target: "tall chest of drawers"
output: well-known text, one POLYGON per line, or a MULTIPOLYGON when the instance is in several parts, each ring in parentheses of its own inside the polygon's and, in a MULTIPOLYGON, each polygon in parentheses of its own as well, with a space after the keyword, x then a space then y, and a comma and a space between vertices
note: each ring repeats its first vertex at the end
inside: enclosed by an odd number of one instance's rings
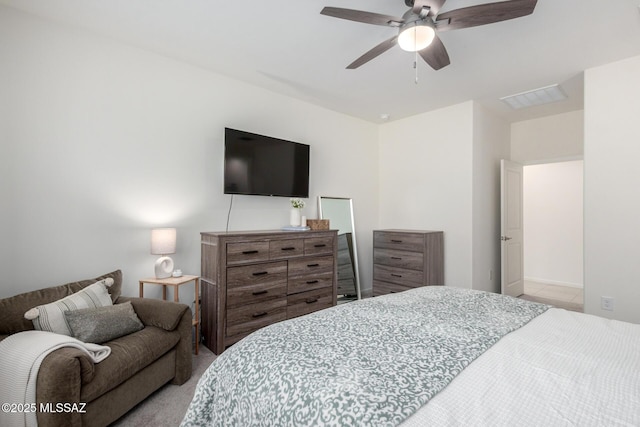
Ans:
POLYGON ((257 329, 279 321, 309 313, 335 305, 337 296, 337 230, 296 232, 285 231, 229 232, 201 232, 201 330, 205 345, 216 354, 222 353, 226 348, 257 329))
POLYGON ((373 295, 375 296, 402 291, 421 286, 438 285, 444 285, 444 254, 443 231, 402 230, 374 230, 373 239, 373 253, 374 257, 373 276, 373 295))

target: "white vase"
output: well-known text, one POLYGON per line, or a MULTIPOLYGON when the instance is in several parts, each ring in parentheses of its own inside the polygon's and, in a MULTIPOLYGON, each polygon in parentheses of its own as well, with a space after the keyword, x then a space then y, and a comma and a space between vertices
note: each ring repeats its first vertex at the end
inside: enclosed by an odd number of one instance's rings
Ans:
POLYGON ((297 208, 292 208, 290 214, 290 225, 294 227, 297 227, 301 225, 301 209, 297 208))

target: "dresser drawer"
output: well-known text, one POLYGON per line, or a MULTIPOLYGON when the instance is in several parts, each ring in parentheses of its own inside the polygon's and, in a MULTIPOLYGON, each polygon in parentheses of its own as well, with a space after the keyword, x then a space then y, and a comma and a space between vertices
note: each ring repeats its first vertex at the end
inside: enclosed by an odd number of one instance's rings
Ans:
POLYGON ((304 239, 304 251, 305 255, 333 254, 333 243, 334 239, 331 237, 318 237, 316 238, 308 238, 304 239))
POLYGON ((322 257, 309 257, 301 259, 289 260, 288 285, 288 293, 291 294, 321 288, 332 286, 334 277, 334 261, 332 256, 324 256, 322 257))
POLYGON ((281 259, 293 257, 300 256, 304 255, 304 239, 288 239, 284 240, 275 240, 269 242, 269 251, 270 259, 281 259))
POLYGON ((287 298, 282 298, 255 304, 248 304, 234 308, 228 308, 226 312, 226 336, 231 337, 237 335, 245 335, 267 325, 286 319, 287 315, 287 298))
POLYGON ((294 277, 290 277, 288 283, 288 294, 293 294, 314 289, 325 288, 331 287, 333 284, 333 272, 325 272, 308 276, 294 277))
POLYGON ((285 260, 280 262, 234 267, 227 268, 227 289, 226 294, 228 307, 255 303, 279 297, 285 297, 287 290, 287 264, 285 260))
POLYGON ((229 265, 253 262, 268 261, 269 259, 269 242, 263 241, 265 242, 250 242, 228 243, 226 248, 227 264, 229 265))
POLYGON ((332 292, 330 288, 326 288, 322 289, 317 289, 288 296, 287 318, 293 318, 323 309, 331 307, 333 298, 332 292))
POLYGON ((396 249, 400 250, 422 252, 424 247, 424 234, 416 233, 410 233, 404 232, 398 233, 386 231, 374 231, 374 248, 383 248, 396 249))
POLYGON ((285 261, 254 264, 244 266, 232 267, 227 268, 227 289, 244 286, 249 286, 253 284, 266 284, 274 282, 286 282, 287 276, 287 262, 285 261))
POLYGON ((416 287, 424 285, 423 278, 423 271, 410 270, 382 265, 374 264, 374 281, 382 281, 389 282, 409 287, 416 287))
POLYGON ((317 257, 307 257, 300 259, 289 260, 289 279, 293 276, 312 275, 328 272, 333 272, 333 268, 334 260, 332 256, 321 256, 317 257))
POLYGON ((415 288, 384 282, 374 281, 373 282, 373 297, 377 296, 384 295, 392 293, 396 293, 415 288))
POLYGON ((424 260, 424 254, 420 252, 412 252, 389 249, 382 249, 374 248, 374 264, 378 264, 401 268, 416 270, 423 270, 424 260))

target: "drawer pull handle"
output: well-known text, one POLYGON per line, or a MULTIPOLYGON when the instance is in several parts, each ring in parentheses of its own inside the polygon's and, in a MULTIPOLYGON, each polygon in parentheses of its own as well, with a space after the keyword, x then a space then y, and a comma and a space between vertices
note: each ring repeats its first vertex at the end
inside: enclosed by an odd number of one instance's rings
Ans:
POLYGON ((280 249, 283 251, 289 251, 294 250, 297 248, 293 247, 284 247, 280 249))
POLYGON ((310 280, 305 282, 308 284, 314 284, 319 282, 319 280, 310 280))
POLYGON ((268 291, 266 290, 262 290, 260 291, 256 291, 252 293, 255 296, 262 295, 268 293, 268 291))
POLYGON ((391 276, 401 278, 402 276, 403 275, 397 274, 395 274, 391 273, 391 276))
POLYGON ((248 250, 246 251, 242 251, 242 254, 245 255, 255 254, 259 252, 258 250, 248 250))
POLYGON ((259 272, 255 272, 251 274, 254 276, 261 276, 266 275, 269 273, 266 271, 261 271, 259 272))
POLYGON ((321 264, 317 263, 313 263, 315 264, 307 264, 307 267, 317 267, 321 264))
POLYGON ((315 244, 314 246, 315 248, 319 248, 326 247, 326 244, 315 244))
POLYGON ((402 260, 402 258, 400 257, 391 256, 391 259, 396 260, 402 260))
POLYGON ((314 303, 318 301, 318 298, 309 298, 304 301, 308 304, 310 304, 314 303))
POLYGON ((391 242, 394 243, 402 243, 402 240, 391 239, 391 242))
POLYGON ((255 313, 251 316, 254 318, 262 317, 268 314, 266 313, 268 312, 257 312, 259 313, 255 313))

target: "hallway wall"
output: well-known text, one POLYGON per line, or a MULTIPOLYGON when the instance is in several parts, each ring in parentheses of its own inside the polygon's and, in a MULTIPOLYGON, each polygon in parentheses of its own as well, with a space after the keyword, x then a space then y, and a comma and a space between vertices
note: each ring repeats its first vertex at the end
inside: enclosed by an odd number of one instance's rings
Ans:
POLYGON ((583 160, 524 166, 523 179, 524 263, 524 279, 544 283, 583 288, 583 160))

